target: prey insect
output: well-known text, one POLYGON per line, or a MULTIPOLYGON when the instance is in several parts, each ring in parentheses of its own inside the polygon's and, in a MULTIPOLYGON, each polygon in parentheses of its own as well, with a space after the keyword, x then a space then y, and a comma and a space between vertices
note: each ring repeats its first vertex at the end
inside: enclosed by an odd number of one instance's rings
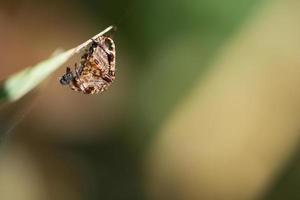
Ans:
POLYGON ((100 93, 108 89, 108 88, 115 79, 115 46, 114 42, 110 37, 106 36, 101 36, 96 39, 91 39, 92 41, 90 47, 86 48, 85 52, 81 57, 81 61, 79 64, 75 63, 75 73, 68 67, 66 68, 66 72, 60 79, 60 83, 63 85, 69 86, 71 89, 86 94, 95 94, 100 93))

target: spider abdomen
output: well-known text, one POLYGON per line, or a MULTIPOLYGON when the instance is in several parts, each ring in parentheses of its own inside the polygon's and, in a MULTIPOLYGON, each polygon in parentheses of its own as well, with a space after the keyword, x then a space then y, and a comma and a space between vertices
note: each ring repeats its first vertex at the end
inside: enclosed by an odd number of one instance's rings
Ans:
POLYGON ((97 40, 93 40, 93 44, 81 58, 82 60, 79 69, 77 65, 75 65, 76 76, 71 72, 70 68, 67 68, 67 72, 61 79, 61 84, 65 85, 69 85, 72 90, 84 92, 82 93, 87 94, 93 94, 100 93, 106 90, 115 79, 115 46, 113 41, 111 38, 104 36, 100 36, 97 40))

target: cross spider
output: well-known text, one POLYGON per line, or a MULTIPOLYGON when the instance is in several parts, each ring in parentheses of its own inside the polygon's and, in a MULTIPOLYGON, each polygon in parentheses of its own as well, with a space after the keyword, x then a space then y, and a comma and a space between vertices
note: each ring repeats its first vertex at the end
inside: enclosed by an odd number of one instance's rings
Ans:
POLYGON ((68 66, 66 69, 66 73, 60 78, 60 83, 63 85, 67 85, 73 90, 81 92, 85 94, 93 94, 100 93, 106 90, 115 79, 115 46, 114 42, 110 37, 104 36, 99 36, 96 40, 92 39, 91 45, 81 57, 81 61, 79 65, 75 62, 75 75, 68 66))

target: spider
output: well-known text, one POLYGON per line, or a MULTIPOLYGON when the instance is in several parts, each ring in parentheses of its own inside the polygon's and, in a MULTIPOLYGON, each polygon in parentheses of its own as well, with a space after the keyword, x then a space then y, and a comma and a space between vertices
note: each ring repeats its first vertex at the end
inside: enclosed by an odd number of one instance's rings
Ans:
POLYGON ((69 86, 73 90, 87 94, 95 94, 100 93, 108 89, 108 88, 115 78, 115 46, 114 41, 109 37, 105 36, 101 36, 96 39, 92 39, 91 45, 81 57, 81 61, 79 65, 75 62, 75 75, 68 66, 66 69, 66 73, 60 78, 60 84, 69 86))

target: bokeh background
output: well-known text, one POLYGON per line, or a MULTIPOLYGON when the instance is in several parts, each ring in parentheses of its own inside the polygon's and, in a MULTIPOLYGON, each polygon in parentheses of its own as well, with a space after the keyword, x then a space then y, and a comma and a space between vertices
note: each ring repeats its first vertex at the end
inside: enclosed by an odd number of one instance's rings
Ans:
MULTIPOLYGON (((124 0, 99 0, 51 0, 14 0, 6 1, 0 0, 0 78, 3 79, 9 75, 46 58, 57 48, 69 49, 81 43, 110 25, 115 25, 119 28, 113 35, 117 49, 117 79, 108 91, 100 95, 89 96, 76 93, 59 85, 59 76, 64 73, 65 67, 61 68, 35 91, 16 103, 1 106, 0 129, 3 135, 0 160, 0 200, 115 200, 172 199, 197 200, 300 199, 300 162, 299 155, 300 117, 300 2, 296 0, 124 0)), ((70 61, 65 66, 74 64, 70 61)))

